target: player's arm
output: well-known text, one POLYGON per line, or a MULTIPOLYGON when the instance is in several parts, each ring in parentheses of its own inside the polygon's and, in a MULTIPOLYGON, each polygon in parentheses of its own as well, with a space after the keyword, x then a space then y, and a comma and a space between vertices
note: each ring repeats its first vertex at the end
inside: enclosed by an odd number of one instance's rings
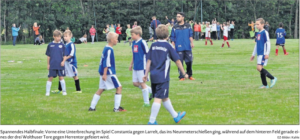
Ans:
POLYGON ((268 59, 269 57, 271 47, 270 43, 269 34, 268 32, 265 32, 266 40, 267 38, 266 45, 266 51, 264 51, 265 59, 268 59))
POLYGON ((50 56, 47 56, 47 68, 49 71, 50 67, 50 56))
POLYGON ((66 58, 68 57, 64 56, 63 57, 63 61, 61 63, 62 68, 63 67, 65 63, 65 62, 67 59, 66 58))
POLYGON ((133 63, 133 58, 132 56, 132 60, 129 67, 129 71, 132 71, 133 63))
POLYGON ((250 60, 251 62, 253 60, 257 52, 257 44, 255 44, 253 52, 251 57, 250 60))
POLYGON ((190 27, 189 38, 191 46, 191 48, 194 48, 193 39, 193 31, 190 27))
POLYGON ((188 74, 186 74, 184 70, 181 62, 179 58, 177 61, 176 59, 176 64, 180 71, 184 76, 186 78, 188 78, 188 74))
POLYGON ((143 81, 146 82, 147 82, 148 75, 150 70, 151 61, 152 60, 148 59, 146 65, 145 76, 144 74, 143 81))
POLYGON ((172 42, 173 47, 175 48, 175 43, 176 39, 174 27, 171 32, 171 34, 170 38, 172 42))
POLYGON ((74 50, 75 50, 74 44, 71 44, 71 50, 70 54, 66 57, 66 61, 67 60, 71 58, 74 57, 74 52, 75 54, 74 50))
POLYGON ((102 78, 104 82, 105 80, 106 82, 107 77, 107 73, 108 67, 105 67, 104 70, 102 78))

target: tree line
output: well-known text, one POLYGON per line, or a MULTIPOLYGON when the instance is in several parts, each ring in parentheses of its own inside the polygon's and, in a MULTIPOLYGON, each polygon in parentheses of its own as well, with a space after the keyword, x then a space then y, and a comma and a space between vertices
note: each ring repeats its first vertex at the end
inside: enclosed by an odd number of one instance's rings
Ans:
POLYGON ((56 29, 64 31, 68 26, 72 32, 75 38, 80 38, 84 33, 88 34, 91 25, 95 25, 97 32, 96 40, 101 41, 105 40, 105 35, 103 31, 107 24, 115 24, 120 23, 122 27, 122 38, 125 39, 125 35, 126 25, 137 21, 139 26, 143 27, 143 39, 149 39, 149 32, 148 28, 150 24, 152 15, 156 15, 158 20, 165 24, 168 22, 164 16, 168 16, 169 19, 176 18, 176 12, 184 12, 186 15, 186 20, 201 21, 210 21, 215 18, 221 23, 227 21, 235 21, 235 38, 250 38, 249 32, 252 28, 248 26, 248 23, 260 17, 264 18, 270 25, 270 37, 275 38, 275 31, 278 27, 278 23, 282 22, 289 38, 298 38, 299 32, 299 0, 21 0, 0 0, 1 10, 0 22, 1 42, 3 44, 12 40, 11 34, 11 27, 14 22, 18 28, 22 24, 17 41, 25 44, 33 42, 33 32, 32 27, 34 22, 37 22, 40 26, 40 32, 43 36, 46 42, 52 41, 52 32, 56 29))

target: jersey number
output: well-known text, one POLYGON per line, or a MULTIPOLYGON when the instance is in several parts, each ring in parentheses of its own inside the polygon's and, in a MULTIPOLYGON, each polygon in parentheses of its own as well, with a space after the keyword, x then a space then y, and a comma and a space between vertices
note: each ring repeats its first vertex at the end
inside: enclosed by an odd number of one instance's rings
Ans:
POLYGON ((282 38, 283 37, 282 33, 277 33, 278 38, 282 38))

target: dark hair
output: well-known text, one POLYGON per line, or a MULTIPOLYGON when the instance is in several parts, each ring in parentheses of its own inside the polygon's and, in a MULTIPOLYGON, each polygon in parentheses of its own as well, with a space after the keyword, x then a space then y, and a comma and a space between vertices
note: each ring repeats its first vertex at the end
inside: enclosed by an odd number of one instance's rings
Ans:
POLYGON ((283 23, 281 21, 279 24, 279 27, 283 27, 283 23))
POLYGON ((179 12, 176 14, 179 14, 184 17, 185 17, 185 14, 183 12, 179 12))

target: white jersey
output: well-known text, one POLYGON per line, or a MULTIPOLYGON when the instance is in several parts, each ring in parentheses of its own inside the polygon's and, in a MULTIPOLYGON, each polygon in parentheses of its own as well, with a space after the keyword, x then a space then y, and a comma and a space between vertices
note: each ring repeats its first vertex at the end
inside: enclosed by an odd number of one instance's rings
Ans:
POLYGON ((212 31, 217 31, 217 27, 216 24, 212 24, 212 31))
POLYGON ((223 36, 229 37, 228 36, 228 26, 224 26, 223 29, 223 36))
POLYGON ((205 34, 206 32, 205 37, 211 37, 211 27, 206 27, 206 31, 205 34))
POLYGON ((82 42, 87 41, 87 38, 86 38, 83 37, 78 39, 82 42))

